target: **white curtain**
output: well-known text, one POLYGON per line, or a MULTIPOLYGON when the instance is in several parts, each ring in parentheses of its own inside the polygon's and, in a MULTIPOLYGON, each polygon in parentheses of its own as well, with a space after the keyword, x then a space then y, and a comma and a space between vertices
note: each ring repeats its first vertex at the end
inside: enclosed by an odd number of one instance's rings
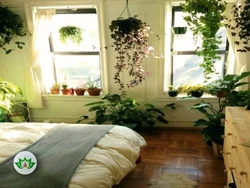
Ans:
POLYGON ((48 43, 50 33, 52 26, 52 18, 54 14, 55 16, 55 10, 53 9, 40 9, 36 10, 35 15, 33 21, 33 27, 34 29, 32 33, 32 40, 31 59, 29 63, 27 93, 27 100, 29 107, 34 108, 42 108, 43 106, 42 97, 42 93, 44 89, 42 82, 41 65, 46 64, 51 60, 52 56, 50 52, 49 45, 49 41, 48 43))
MULTIPOLYGON (((229 53, 228 61, 227 66, 227 74, 236 74, 238 75, 242 73, 243 72, 250 71, 250 52, 237 52, 237 49, 242 48, 242 44, 238 45, 235 44, 235 41, 239 41, 240 40, 238 36, 239 35, 233 36, 231 34, 232 29, 227 28, 227 35, 230 46, 229 53)), ((230 21, 229 24, 235 26, 235 23, 234 18, 232 12, 232 8, 235 4, 236 6, 237 1, 234 3, 228 3, 227 6, 225 13, 225 16, 229 19, 231 19, 231 23, 230 21)), ((245 90, 249 88, 249 85, 245 85, 239 88, 241 90, 245 90)), ((237 27, 234 31, 234 32, 238 33, 238 29, 237 27)), ((250 79, 246 78, 245 80, 241 80, 244 81, 250 81, 250 79)), ((243 0, 241 1, 243 4, 243 0)))

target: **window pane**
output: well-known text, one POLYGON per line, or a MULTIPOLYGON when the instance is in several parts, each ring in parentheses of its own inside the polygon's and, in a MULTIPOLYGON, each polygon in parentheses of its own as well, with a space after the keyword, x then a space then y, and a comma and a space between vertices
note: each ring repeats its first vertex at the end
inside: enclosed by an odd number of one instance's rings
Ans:
MULTIPOLYGON (((200 37, 195 41, 191 30, 188 27, 186 34, 180 35, 174 35, 173 40, 173 50, 176 51, 195 51, 197 48, 202 46, 202 41, 200 37)), ((187 26, 187 24, 185 20, 183 18, 184 13, 180 11, 176 11, 174 14, 174 25, 175 27, 179 26, 180 27, 187 26)), ((222 37, 221 39, 222 43, 219 46, 219 50, 225 50, 226 48, 226 30, 223 26, 223 28, 220 28, 217 34, 217 36, 221 36, 222 37)))
POLYGON ((98 21, 97 14, 56 14, 53 18, 52 40, 54 51, 99 51, 100 49, 99 39, 98 26, 98 21), (80 45, 69 42, 65 43, 67 44, 62 43, 59 39, 59 29, 63 26, 67 26, 70 25, 82 28, 82 37, 83 39, 80 45))
POLYGON ((74 56, 64 55, 55 55, 54 57, 56 72, 57 82, 60 83, 65 83, 65 82, 71 87, 85 86, 86 82, 90 79, 93 80, 98 80, 99 82, 100 87, 101 85, 101 81, 100 83, 101 78, 100 65, 99 56, 97 55, 78 55, 74 56))
MULTIPOLYGON (((202 84, 204 83, 203 68, 202 68, 198 65, 203 62, 203 58, 196 55, 174 55, 173 58, 173 83, 174 87, 177 87, 181 85, 189 85, 202 84)), ((217 79, 223 75, 223 67, 225 59, 225 55, 221 55, 221 60, 220 60, 215 63, 215 67, 218 74, 214 74, 210 76, 213 78, 209 80, 209 82, 214 80, 217 79)))

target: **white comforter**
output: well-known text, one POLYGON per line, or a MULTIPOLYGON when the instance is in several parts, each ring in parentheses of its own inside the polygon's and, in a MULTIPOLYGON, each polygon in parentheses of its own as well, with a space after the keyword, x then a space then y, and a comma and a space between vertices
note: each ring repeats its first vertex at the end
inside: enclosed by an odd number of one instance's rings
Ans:
MULTIPOLYGON (((96 146, 91 149, 77 169, 71 180, 69 187, 72 188, 104 188, 112 187, 112 185, 117 184, 136 166, 135 163, 139 155, 140 148, 145 146, 146 144, 145 140, 140 135, 128 128, 120 126, 114 126, 104 137, 100 139, 96 146)), ((9 157, 35 142, 54 127, 61 124, 49 123, 2 123, 0 126, 0 163, 9 157)))

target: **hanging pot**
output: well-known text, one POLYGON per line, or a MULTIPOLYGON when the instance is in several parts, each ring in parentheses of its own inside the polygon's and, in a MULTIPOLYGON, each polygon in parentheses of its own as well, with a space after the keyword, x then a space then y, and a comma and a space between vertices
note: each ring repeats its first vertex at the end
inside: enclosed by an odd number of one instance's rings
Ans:
POLYGON ((174 27, 172 28, 174 33, 175 34, 185 34, 187 30, 187 27, 174 27))

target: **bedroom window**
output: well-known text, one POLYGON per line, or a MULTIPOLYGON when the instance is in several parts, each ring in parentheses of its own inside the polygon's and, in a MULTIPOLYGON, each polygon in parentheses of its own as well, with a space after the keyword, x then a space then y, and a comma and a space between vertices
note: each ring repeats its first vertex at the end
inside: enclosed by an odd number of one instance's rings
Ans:
MULTIPOLYGON (((164 82, 165 90, 167 90, 168 86, 172 85, 176 88, 182 85, 190 85, 203 84, 204 81, 203 70, 199 65, 202 61, 203 57, 196 55, 195 51, 202 43, 201 39, 196 41, 194 40, 193 35, 191 31, 188 27, 186 22, 183 18, 184 12, 183 14, 181 6, 176 6, 170 7, 169 5, 167 13, 168 20, 172 24, 166 24, 166 33, 171 33, 169 40, 171 43, 168 48, 166 45, 166 50, 165 54, 171 58, 165 60, 165 75, 167 75, 164 82), (182 27, 187 25, 187 32, 184 34, 174 34, 171 27, 182 27)), ((217 74, 212 75, 212 79, 210 81, 217 79, 224 75, 225 64, 228 47, 225 28, 224 27, 219 30, 217 34, 222 37, 222 43, 220 44, 218 54, 222 58, 214 64, 217 71, 217 74)))
POLYGON ((100 51, 99 35, 98 26, 98 19, 96 9, 92 8, 85 8, 83 9, 60 9, 56 10, 56 13, 52 20, 53 26, 50 37, 49 41, 50 45, 50 51, 52 52, 53 56, 52 68, 53 70, 54 79, 56 83, 65 83, 71 87, 80 87, 85 86, 86 82, 90 79, 93 81, 97 81, 101 87, 101 74, 100 51), (60 40, 59 33, 59 29, 64 26, 72 26, 79 27, 82 32, 82 41, 78 44, 69 41, 64 43, 60 40))

